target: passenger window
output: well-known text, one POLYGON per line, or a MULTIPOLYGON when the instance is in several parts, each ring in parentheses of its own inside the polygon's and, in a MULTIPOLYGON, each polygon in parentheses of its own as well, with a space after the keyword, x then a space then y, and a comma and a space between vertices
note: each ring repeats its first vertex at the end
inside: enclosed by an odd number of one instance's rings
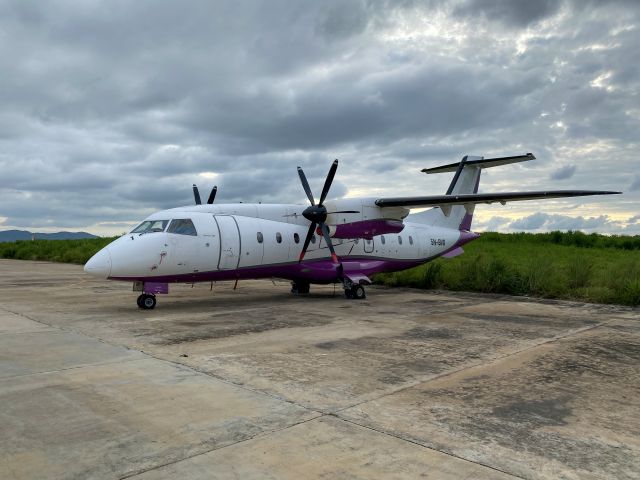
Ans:
POLYGON ((294 240, 297 245, 300 241, 300 237, 298 233, 294 233, 294 240))
POLYGON ((130 233, 137 233, 141 234, 144 233, 161 232, 165 230, 166 226, 169 222, 169 220, 148 220, 143 222, 130 233))
POLYGON ((412 236, 410 234, 409 239, 410 246, 411 245, 415 244, 414 243, 412 236))
POLYGON ((398 241, 399 245, 403 245, 402 244, 403 241, 401 236, 398 236, 398 241))
POLYGON ((276 235, 276 240, 278 244, 282 243, 282 236, 280 232, 277 232, 276 235))
POLYGON ((262 232, 257 232, 257 239, 258 243, 263 243, 263 236, 262 232))
POLYGON ((387 242, 386 241, 384 236, 381 236, 381 242, 383 245, 387 242))
POLYGON ((193 223, 191 219, 173 219, 167 230, 168 233, 173 233, 175 234, 197 236, 197 232, 193 223))

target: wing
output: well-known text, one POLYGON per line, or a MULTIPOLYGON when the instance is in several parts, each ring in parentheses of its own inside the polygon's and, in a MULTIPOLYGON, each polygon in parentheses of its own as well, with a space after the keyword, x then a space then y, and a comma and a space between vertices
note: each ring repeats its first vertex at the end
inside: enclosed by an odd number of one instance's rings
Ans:
POLYGON ((400 197, 380 198, 375 200, 375 204, 380 207, 404 207, 415 208, 433 206, 441 206, 464 205, 487 204, 498 202, 504 204, 511 201, 518 201, 542 199, 561 198, 598 195, 620 194, 623 192, 587 190, 558 190, 552 191, 511 192, 447 195, 408 197, 400 197))

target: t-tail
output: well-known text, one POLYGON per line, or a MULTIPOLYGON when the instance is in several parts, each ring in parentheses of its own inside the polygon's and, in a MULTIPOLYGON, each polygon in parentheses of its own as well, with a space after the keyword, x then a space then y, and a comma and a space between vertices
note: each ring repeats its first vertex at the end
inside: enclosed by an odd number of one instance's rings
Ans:
MULTIPOLYGON (((445 195, 477 194, 479 187, 482 169, 531 160, 535 160, 534 154, 528 153, 524 155, 494 158, 485 159, 484 157, 470 155, 464 156, 460 162, 422 170, 422 172, 429 174, 456 172, 447 190, 445 195)), ((476 203, 470 203, 463 205, 443 205, 439 207, 440 212, 434 212, 435 220, 434 225, 450 228, 456 228, 462 231, 470 231, 476 203)))
POLYGON ((428 174, 455 172, 452 180, 446 192, 437 208, 424 212, 412 215, 411 220, 426 224, 465 231, 470 231, 474 212, 477 202, 459 204, 447 202, 465 195, 476 195, 478 191, 482 169, 525 161, 534 160, 535 156, 531 152, 524 155, 484 159, 484 157, 467 155, 459 162, 421 170, 428 174))

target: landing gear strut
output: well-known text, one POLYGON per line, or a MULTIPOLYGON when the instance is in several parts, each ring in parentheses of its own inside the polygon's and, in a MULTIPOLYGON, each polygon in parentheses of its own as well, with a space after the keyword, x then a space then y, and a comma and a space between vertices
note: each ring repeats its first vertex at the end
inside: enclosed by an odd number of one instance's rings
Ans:
POLYGON ((294 281, 292 282, 291 283, 292 287, 291 289, 291 293, 295 295, 306 294, 308 294, 310 289, 310 285, 308 282, 294 281))
POLYGON ((343 285, 345 293, 345 297, 348 299, 353 299, 362 300, 366 298, 365 288, 361 285, 352 283, 350 280, 346 279, 343 281, 343 285))
POLYGON ((143 293, 137 299, 137 304, 139 308, 144 309, 151 309, 155 308, 156 304, 156 299, 155 295, 143 293))

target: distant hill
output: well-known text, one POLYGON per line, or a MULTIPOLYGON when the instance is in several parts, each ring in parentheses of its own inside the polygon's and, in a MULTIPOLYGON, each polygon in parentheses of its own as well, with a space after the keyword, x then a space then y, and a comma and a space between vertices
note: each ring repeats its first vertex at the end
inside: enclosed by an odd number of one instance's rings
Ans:
MULTIPOLYGON (((62 231, 64 232, 48 233, 35 233, 35 238, 39 240, 60 240, 77 239, 98 238, 97 236, 86 232, 72 232, 62 231)), ((0 231, 0 242, 11 242, 19 240, 31 240, 34 233, 23 230, 7 230, 3 231, 0 231)))

